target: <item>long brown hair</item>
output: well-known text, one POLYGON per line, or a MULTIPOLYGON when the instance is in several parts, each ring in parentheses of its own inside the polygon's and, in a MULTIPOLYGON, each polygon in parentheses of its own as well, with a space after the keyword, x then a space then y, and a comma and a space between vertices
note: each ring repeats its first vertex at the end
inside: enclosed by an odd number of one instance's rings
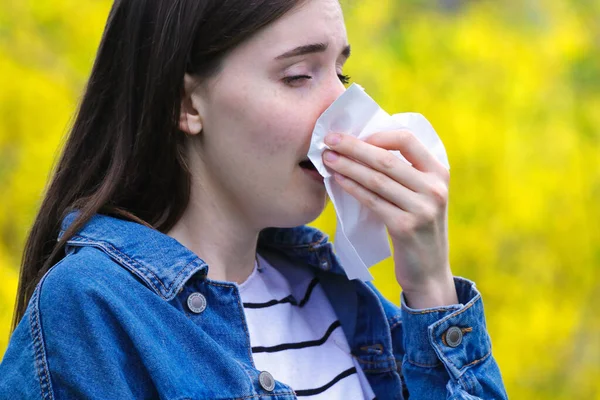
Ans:
POLYGON ((22 318, 36 285, 49 268, 63 258, 65 242, 84 226, 95 213, 102 212, 117 215, 143 223, 163 232, 168 231, 180 218, 189 200, 190 176, 183 155, 183 135, 178 128, 184 73, 206 78, 218 72, 221 62, 228 51, 299 4, 301 0, 114 0, 94 64, 70 133, 28 237, 24 251, 13 321, 13 331, 22 318), (61 221, 72 208, 79 211, 78 217, 57 242, 61 221))

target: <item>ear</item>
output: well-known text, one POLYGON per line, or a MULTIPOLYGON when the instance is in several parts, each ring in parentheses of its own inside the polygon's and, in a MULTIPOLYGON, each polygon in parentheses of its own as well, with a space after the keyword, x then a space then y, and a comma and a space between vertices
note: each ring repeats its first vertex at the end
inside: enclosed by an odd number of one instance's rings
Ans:
POLYGON ((184 91, 182 94, 180 115, 179 122, 179 129, 183 132, 190 135, 197 135, 203 130, 203 124, 200 103, 198 95, 195 90, 199 87, 197 80, 193 78, 189 75, 185 73, 184 80, 184 91))

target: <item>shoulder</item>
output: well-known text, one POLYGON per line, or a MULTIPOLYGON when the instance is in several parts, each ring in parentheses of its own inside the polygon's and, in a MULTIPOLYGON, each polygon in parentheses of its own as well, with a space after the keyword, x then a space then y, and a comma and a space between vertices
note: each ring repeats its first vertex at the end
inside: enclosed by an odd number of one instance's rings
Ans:
POLYGON ((144 287, 132 274, 125 270, 101 251, 90 247, 81 249, 68 255, 55 265, 42 277, 31 298, 25 314, 12 335, 3 361, 0 365, 0 400, 10 393, 26 398, 35 397, 54 397, 55 385, 67 371, 85 371, 94 364, 89 361, 104 351, 114 350, 110 336, 110 331, 123 324, 123 318, 119 316, 124 308, 123 297, 138 295, 144 287))
POLYGON ((34 335, 39 342, 54 355, 55 364, 66 364, 73 361, 69 356, 74 350, 82 360, 103 353, 113 351, 124 345, 122 338, 129 336, 133 327, 144 328, 149 310, 157 310, 164 301, 141 282, 133 274, 100 250, 92 247, 82 247, 66 257, 50 269, 40 282, 29 304, 34 335))
POLYGON ((112 293, 121 293, 123 289, 133 289, 137 286, 143 286, 136 277, 105 253, 98 249, 91 247, 82 247, 69 254, 50 269, 41 280, 38 287, 42 304, 48 301, 56 302, 56 300, 74 298, 96 293, 102 296, 108 296, 112 293))
POLYGON ((110 318, 122 310, 127 309, 132 301, 143 302, 156 296, 135 276, 100 250, 92 247, 83 247, 68 255, 50 269, 40 281, 30 303, 34 315, 38 315, 40 319, 40 328, 47 332, 51 329, 56 333, 66 329, 79 330, 85 320, 88 325, 95 325, 98 320, 102 319, 105 323, 103 327, 119 322, 110 318))

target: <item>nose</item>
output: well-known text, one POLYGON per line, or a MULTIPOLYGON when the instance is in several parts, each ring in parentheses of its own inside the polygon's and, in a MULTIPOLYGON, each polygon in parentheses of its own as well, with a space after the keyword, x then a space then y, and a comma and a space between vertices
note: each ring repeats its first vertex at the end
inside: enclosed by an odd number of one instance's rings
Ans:
MULTIPOLYGON (((322 93, 320 93, 318 97, 320 101, 315 109, 314 122, 316 122, 320 115, 339 97, 347 90, 335 72, 332 79, 327 79, 327 84, 323 86, 322 93)), ((305 147, 308 150, 311 140, 311 136, 312 130, 307 132, 305 147)))
POLYGON ((325 92, 323 96, 323 104, 324 108, 322 108, 321 113, 325 111, 332 103, 346 91, 344 84, 340 80, 336 73, 333 78, 328 80, 328 84, 326 86, 324 90, 325 92))

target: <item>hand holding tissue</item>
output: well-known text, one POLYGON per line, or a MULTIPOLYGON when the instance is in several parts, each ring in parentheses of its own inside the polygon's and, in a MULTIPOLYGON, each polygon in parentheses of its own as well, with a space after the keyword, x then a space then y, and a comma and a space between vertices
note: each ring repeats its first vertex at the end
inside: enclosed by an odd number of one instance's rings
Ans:
MULTIPOLYGON (((386 224, 388 220, 398 221, 402 212, 410 218, 411 208, 422 200, 427 201, 425 174, 446 169, 446 175, 449 165, 444 145, 429 122, 419 113, 403 113, 390 116, 357 84, 352 84, 317 120, 313 133, 308 156, 324 179, 325 187, 337 213, 337 229, 334 242, 336 253, 349 279, 373 280, 368 268, 392 255, 385 227, 395 241, 392 227, 386 224), (400 134, 398 131, 409 131, 423 146, 413 146, 412 150, 397 148, 384 149, 368 143, 367 139, 376 133, 400 134), (330 148, 325 143, 326 136, 332 133, 343 134, 344 143, 332 149, 339 153, 339 159, 332 163, 323 163, 323 153, 330 148), (388 154, 382 152, 392 152, 400 161, 393 171, 382 171, 381 165, 372 165, 377 158, 388 154), (365 179, 366 174, 383 174, 387 175, 389 182, 385 187, 369 188, 374 179, 365 179), (377 209, 368 208, 366 198, 374 193, 384 201, 377 201, 377 209), (339 180, 334 178, 333 171, 348 179, 339 180), (402 182, 402 176, 412 181, 402 182), (404 150, 404 156, 397 150, 404 150)), ((445 243, 432 243, 433 249, 405 249, 409 252, 431 253, 447 254, 447 239, 445 243)), ((402 275, 428 272, 429 266, 416 265, 411 267, 415 272, 401 271, 402 275)), ((442 224, 444 232, 433 232, 435 236, 447 238, 446 224, 442 224)), ((411 242, 403 238, 401 248, 411 242)), ((446 260, 434 260, 439 263, 448 265, 446 260)), ((433 267, 434 273, 445 266, 433 267)), ((397 278, 399 265, 395 265, 397 278)), ((439 208, 445 208, 445 204, 440 204, 439 208)), ((424 240, 418 240, 421 246, 424 240)))

